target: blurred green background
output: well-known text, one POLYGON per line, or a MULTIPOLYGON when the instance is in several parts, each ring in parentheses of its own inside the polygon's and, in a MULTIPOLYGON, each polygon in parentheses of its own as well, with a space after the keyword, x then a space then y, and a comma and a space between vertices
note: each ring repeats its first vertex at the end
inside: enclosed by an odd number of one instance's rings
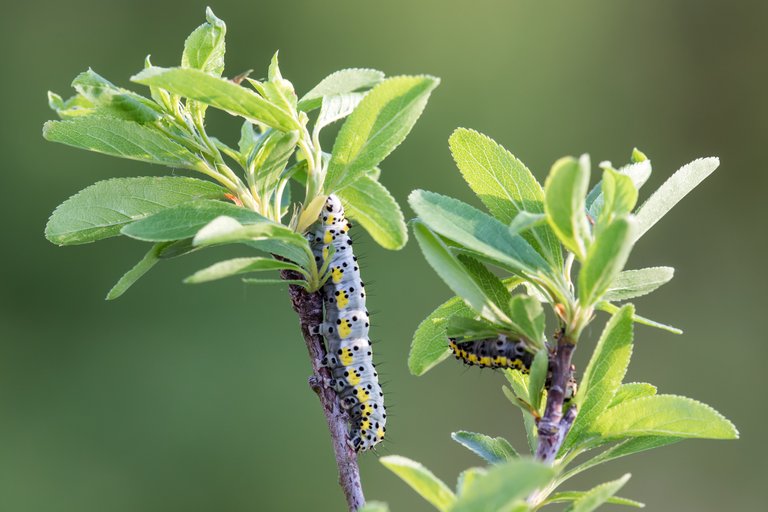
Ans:
MULTIPOLYGON (((714 406, 738 425, 743 438, 736 442, 690 441, 605 465, 572 483, 579 490, 630 471, 634 476, 621 494, 647 502, 651 510, 763 510, 766 461, 765 363, 768 353, 761 317, 766 312, 765 151, 768 128, 767 3, 690 0, 603 1, 285 0, 279 2, 210 0, 214 11, 228 23, 227 76, 252 68, 263 77, 271 54, 280 48, 283 72, 302 93, 335 69, 358 66, 380 68, 388 74, 431 73, 443 80, 411 136, 384 164, 383 180, 403 205, 410 190, 421 186, 477 203, 450 159, 446 139, 456 126, 474 127, 506 145, 542 179, 554 159, 589 151, 594 161, 625 162, 635 144, 652 157, 655 171, 643 197, 681 165, 698 156, 720 155, 722 167, 644 238, 631 259, 630 266, 671 265, 679 268, 674 282, 637 303, 641 314, 684 328, 682 338, 640 325, 629 379, 655 382, 663 392, 690 395, 714 406)), ((203 21, 205 1, 32 1, 5 5, 0 23, 3 53, 1 212, 5 222, 0 269, 0 510, 11 512, 168 512, 344 509, 330 446, 317 399, 305 384, 310 365, 284 287, 249 288, 235 280, 191 287, 179 280, 223 254, 202 253, 160 266, 121 299, 109 304, 102 299, 115 280, 147 250, 139 243, 116 238, 91 246, 56 248, 41 235, 49 212, 67 197, 95 181, 114 176, 158 175, 166 169, 107 157, 43 142, 41 124, 52 116, 45 101, 48 88, 68 96, 70 79, 90 66, 123 87, 150 52, 156 65, 176 65, 185 36, 203 21)), ((375 324, 372 332, 391 409, 388 440, 379 454, 398 453, 423 462, 449 483, 464 469, 481 461, 448 439, 451 430, 466 429, 507 436, 524 447, 520 417, 500 392, 503 376, 446 363, 419 379, 406 372, 407 348, 416 325, 450 293, 426 265, 414 243, 399 253, 386 252, 361 233, 359 244, 375 324)), ((370 454, 362 456, 362 476, 368 499, 388 500, 394 512, 431 510, 370 454)), ((601 317, 587 334, 577 362, 580 369, 605 320, 601 317)), ((223 115, 211 119, 212 131, 233 137, 238 124, 223 115)))

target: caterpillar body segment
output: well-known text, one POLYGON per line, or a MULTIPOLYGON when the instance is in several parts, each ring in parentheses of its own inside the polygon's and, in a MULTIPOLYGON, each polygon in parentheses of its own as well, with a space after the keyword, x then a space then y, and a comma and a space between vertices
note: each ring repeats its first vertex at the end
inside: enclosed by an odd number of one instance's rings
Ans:
POLYGON ((349 435, 351 444, 357 452, 372 448, 384 439, 386 428, 386 410, 383 400, 383 394, 372 359, 373 354, 369 336, 370 318, 366 306, 364 284, 360 278, 360 271, 348 233, 350 226, 344 215, 344 210, 339 198, 332 194, 327 200, 318 222, 307 235, 319 266, 327 260, 330 277, 322 288, 324 308, 324 321, 315 331, 325 337, 328 353, 321 363, 331 371, 330 385, 338 395, 341 406, 347 410, 351 418, 349 435))

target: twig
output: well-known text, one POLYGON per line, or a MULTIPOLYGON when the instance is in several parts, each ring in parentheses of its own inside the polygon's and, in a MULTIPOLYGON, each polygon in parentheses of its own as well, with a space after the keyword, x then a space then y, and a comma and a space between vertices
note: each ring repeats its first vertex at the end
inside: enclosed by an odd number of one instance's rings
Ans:
MULTIPOLYGON (((313 372, 309 379, 309 384, 320 400, 331 436, 339 474, 339 483, 345 495, 350 512, 356 511, 366 503, 361 484, 356 453, 348 441, 349 416, 340 405, 334 390, 328 386, 331 375, 327 368, 321 366, 321 361, 327 353, 321 335, 313 333, 313 328, 319 326, 323 320, 322 298, 319 292, 309 293, 300 286, 289 285, 289 292, 293 308, 299 316, 302 334, 305 340, 309 354, 313 372)), ((293 271, 283 270, 280 277, 285 280, 303 279, 301 275, 293 271)))
POLYGON ((536 452, 536 458, 548 464, 553 463, 565 437, 570 429, 576 417, 577 411, 575 405, 571 406, 563 418, 563 405, 566 395, 566 391, 572 376, 571 358, 576 344, 560 330, 557 336, 557 346, 555 354, 550 360, 550 370, 552 374, 551 385, 548 390, 547 402, 544 414, 538 424, 538 444, 536 452))

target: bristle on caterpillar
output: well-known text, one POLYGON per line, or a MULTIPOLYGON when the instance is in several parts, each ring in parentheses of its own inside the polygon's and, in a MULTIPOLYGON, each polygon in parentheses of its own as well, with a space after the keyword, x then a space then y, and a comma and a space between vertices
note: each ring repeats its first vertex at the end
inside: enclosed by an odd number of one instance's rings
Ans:
POLYGON ((328 353, 321 363, 330 369, 332 377, 330 384, 336 392, 342 405, 349 413, 351 420, 349 435, 351 444, 357 452, 370 449, 383 440, 386 429, 386 409, 383 402, 383 395, 372 359, 372 349, 368 334, 370 322, 365 299, 366 295, 356 258, 352 249, 352 241, 348 234, 350 223, 346 220, 341 202, 337 196, 329 195, 318 222, 307 235, 318 263, 325 262, 332 251, 331 259, 328 263, 329 277, 322 289, 325 315, 323 324, 316 329, 326 338, 328 353))

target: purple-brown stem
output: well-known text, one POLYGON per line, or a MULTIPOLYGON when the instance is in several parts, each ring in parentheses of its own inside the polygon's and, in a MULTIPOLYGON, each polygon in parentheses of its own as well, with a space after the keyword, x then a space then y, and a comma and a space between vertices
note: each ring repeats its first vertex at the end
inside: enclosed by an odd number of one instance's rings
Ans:
MULTIPOLYGON (((327 368, 320 364, 326 353, 326 349, 321 335, 313 333, 323 320, 323 307, 322 296, 318 292, 310 293, 300 286, 289 285, 289 293, 293 308, 299 316, 302 334, 305 340, 309 354, 313 372, 309 379, 309 384, 320 400, 330 433, 339 473, 339 483, 345 495, 350 512, 356 511, 366 503, 361 484, 356 453, 348 441, 349 418, 347 413, 340 405, 334 390, 328 386, 331 375, 327 368)), ((283 280, 303 279, 301 275, 295 272, 285 270, 280 272, 283 280)))
POLYGON ((554 356, 550 358, 551 384, 548 390, 547 401, 545 411, 538 424, 538 444, 536 452, 536 458, 548 464, 553 463, 565 437, 570 429, 576 417, 577 411, 574 404, 563 417, 563 405, 566 395, 567 388, 572 376, 571 358, 576 344, 561 331, 557 336, 557 346, 554 356))

